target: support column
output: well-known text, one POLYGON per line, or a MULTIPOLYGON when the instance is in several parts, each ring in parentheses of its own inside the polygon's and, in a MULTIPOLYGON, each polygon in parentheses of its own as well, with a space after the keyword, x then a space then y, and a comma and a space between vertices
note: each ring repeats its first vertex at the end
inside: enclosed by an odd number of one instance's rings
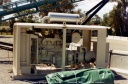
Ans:
POLYGON ((83 47, 87 47, 87 51, 90 51, 91 45, 91 30, 83 30, 83 47))
POLYGON ((63 43, 62 56, 62 71, 65 71, 65 62, 66 50, 66 28, 63 28, 63 43))
POLYGON ((30 34, 27 34, 26 39, 27 40, 26 43, 26 65, 29 66, 30 66, 31 62, 30 61, 30 48, 31 50, 30 41, 30 34))
POLYGON ((96 61, 96 65, 97 67, 101 67, 106 68, 105 60, 106 56, 106 29, 101 29, 103 30, 98 30, 97 44, 97 52, 96 61))
POLYGON ((16 75, 20 75, 20 36, 21 38, 20 33, 20 29, 17 25, 16 30, 16 40, 15 38, 16 42, 16 48, 15 52, 16 50, 16 56, 15 54, 16 60, 15 59, 16 62, 16 75))
POLYGON ((15 76, 16 74, 16 27, 14 25, 13 30, 13 72, 15 76))

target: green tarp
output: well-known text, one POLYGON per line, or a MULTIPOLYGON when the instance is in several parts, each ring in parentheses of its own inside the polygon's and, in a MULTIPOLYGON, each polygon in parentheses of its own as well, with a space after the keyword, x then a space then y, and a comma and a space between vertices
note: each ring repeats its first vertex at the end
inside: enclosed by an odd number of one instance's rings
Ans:
POLYGON ((69 71, 65 71, 53 73, 46 75, 46 79, 48 83, 49 84, 114 84, 114 75, 110 69, 98 68, 94 69, 85 69, 77 70, 69 71))

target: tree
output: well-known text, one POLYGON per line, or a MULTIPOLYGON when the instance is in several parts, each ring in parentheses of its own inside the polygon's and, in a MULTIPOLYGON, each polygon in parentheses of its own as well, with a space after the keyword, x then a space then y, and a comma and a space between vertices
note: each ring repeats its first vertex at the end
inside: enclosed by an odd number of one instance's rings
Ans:
MULTIPOLYGON (((110 12, 110 17, 114 17, 112 18, 112 22, 110 23, 112 28, 114 28, 116 36, 123 36, 123 28, 124 28, 124 23, 123 23, 123 20, 121 16, 121 9, 119 7, 115 8, 113 10, 112 12, 110 12)), ((111 21, 111 18, 110 18, 110 21, 111 21)), ((118 5, 119 6, 119 5, 118 5)))
MULTIPOLYGON (((30 13, 36 11, 33 9, 31 10, 30 9, 20 12, 21 14, 29 14, 25 16, 19 17, 17 21, 17 22, 21 22, 32 23, 37 23, 39 19, 39 18, 34 15, 36 14, 31 14, 28 13, 30 13)), ((17 14, 14 15, 17 16, 17 14)))
POLYGON ((100 25, 102 21, 102 20, 100 16, 96 14, 96 16, 95 14, 87 24, 88 25, 100 25))
POLYGON ((101 25, 105 26, 109 26, 108 23, 108 18, 109 20, 108 16, 109 18, 109 14, 107 13, 103 15, 103 19, 102 20, 101 25))
MULTIPOLYGON (((47 16, 48 12, 53 12, 66 13, 73 13, 73 8, 78 5, 68 4, 66 3, 70 3, 70 0, 62 0, 60 1, 56 1, 56 2, 51 4, 47 3, 45 4, 47 5, 40 6, 39 9, 42 10, 44 11, 42 11, 38 14, 42 17, 47 16), (53 7, 57 6, 59 7, 53 8, 51 7, 55 6, 53 7), (64 5, 65 3, 65 6, 58 6, 60 5, 64 5), (43 10, 46 9, 48 10, 43 10)), ((36 2, 36 0, 26 0, 31 3, 36 2)))
POLYGON ((127 13, 126 8, 128 5, 128 0, 110 0, 113 1, 118 1, 118 3, 117 7, 114 8, 112 13, 116 14, 115 15, 114 17, 113 15, 113 19, 115 19, 115 22, 111 24, 116 24, 112 26, 116 26, 114 27, 116 35, 127 36, 128 36, 128 11, 127 13), (116 27, 117 25, 117 29, 116 27), (116 18, 117 18, 117 19, 116 20, 116 18), (119 23, 120 23, 120 24, 119 25, 119 23), (119 27, 120 27, 120 28, 119 29, 119 27))
POLYGON ((92 21, 94 25, 100 25, 102 19, 100 19, 102 18, 97 15, 96 15, 90 20, 92 21))
POLYGON ((1 32, 2 30, 2 33, 6 32, 6 29, 4 28, 2 28, 1 32))
POLYGON ((47 3, 47 5, 44 5, 39 7, 41 11, 42 10, 46 9, 48 10, 42 11, 38 14, 42 17, 47 15, 49 11, 50 12, 54 12, 65 13, 73 13, 73 10, 76 5, 70 4, 66 4, 68 3, 69 3, 70 0, 61 0, 63 1, 59 1, 55 3, 51 4, 47 3), (52 9, 50 8, 54 6, 57 6, 59 7, 53 8, 52 9), (60 5, 64 5, 65 4, 67 5, 63 6, 59 6, 60 5))
MULTIPOLYGON (((0 0, 0 5, 2 5, 6 3, 11 2, 11 0, 0 0)), ((1 20, 3 18, 1 17, 0 17, 1 20)))
POLYGON ((117 7, 114 7, 112 11, 109 12, 109 15, 105 14, 103 17, 102 25, 105 26, 110 26, 111 27, 111 31, 110 29, 111 33, 110 31, 109 34, 115 34, 117 36, 122 36, 123 34, 123 21, 121 15, 121 9, 117 7), (115 30, 113 33, 112 30, 115 30))
POLYGON ((11 34, 13 33, 13 26, 16 21, 14 20, 16 19, 11 19, 10 21, 9 19, 10 26, 9 24, 10 28, 11 34))

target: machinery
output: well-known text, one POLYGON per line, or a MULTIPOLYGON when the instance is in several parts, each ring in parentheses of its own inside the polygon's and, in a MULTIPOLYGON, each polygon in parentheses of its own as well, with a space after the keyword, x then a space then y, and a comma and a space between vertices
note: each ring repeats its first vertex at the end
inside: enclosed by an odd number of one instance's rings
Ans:
MULTIPOLYGON (((44 30, 43 29, 39 32, 37 33, 36 27, 35 29, 34 27, 33 30, 29 30, 34 32, 29 33, 29 34, 34 37, 36 36, 38 42, 35 42, 33 38, 31 41, 31 58, 32 58, 31 61, 32 64, 34 64, 37 62, 34 60, 38 60, 38 64, 45 64, 50 65, 54 64, 57 67, 61 67, 62 53, 62 45, 63 43, 62 38, 62 34, 59 32, 62 32, 62 30, 56 30, 52 29, 44 30), (34 55, 33 57, 35 51, 38 51, 38 59, 35 59, 34 55), (37 48, 39 50, 34 50, 33 47, 37 48), (30 34, 36 34, 32 35, 30 34), (39 35, 40 32, 40 37, 39 35), (32 31, 34 30, 36 31, 32 31)), ((86 47, 82 47, 82 42, 80 42, 82 38, 82 36, 78 33, 80 32, 71 32, 74 31, 75 30, 68 30, 68 32, 70 31, 70 39, 65 39, 71 41, 65 41, 68 43, 66 43, 68 47, 66 49, 66 65, 69 65, 74 63, 89 62, 92 60, 90 59, 95 59, 95 53, 91 51, 89 52, 87 52, 86 47)), ((62 23, 77 24, 80 22, 80 16, 78 14, 74 14, 58 13, 54 13, 50 12, 47 17, 49 18, 43 18, 43 22, 51 23, 62 23), (70 20, 69 18, 70 16, 70 20), (45 21, 46 20, 48 21, 45 21)), ((43 23, 45 24, 47 23, 43 23)))
MULTIPOLYGON (((38 50, 39 48, 38 52, 39 50, 38 57, 38 64, 46 64, 50 65, 54 64, 57 67, 61 67, 62 53, 62 41, 63 43, 62 39, 60 39, 59 35, 55 35, 55 37, 53 38, 48 38, 42 39, 42 41, 40 43, 41 46, 37 46, 39 47, 38 50)), ((73 42, 68 45, 70 46, 66 48, 66 57, 67 61, 66 59, 66 64, 69 65, 73 63, 89 62, 92 60, 90 59, 95 59, 95 52, 92 51, 88 52, 86 51, 86 47, 82 47, 82 44, 78 44, 73 42)), ((74 34, 78 34, 80 33, 76 33, 74 34)), ((40 39, 42 38, 37 38, 40 39)), ((76 39, 78 39, 77 37, 76 39)), ((80 39, 82 39, 81 37, 80 39)), ((36 43, 35 45, 37 45, 36 43)))
POLYGON ((55 65, 60 66, 61 65, 62 55, 62 39, 59 38, 59 35, 55 35, 55 38, 46 38, 42 40, 41 45, 39 49, 39 55, 38 53, 39 57, 39 64, 44 63, 51 65, 52 64, 57 64, 55 65))
MULTIPOLYGON (((62 23, 64 24, 52 24, 28 23, 15 23, 14 26, 14 31, 13 36, 14 34, 13 57, 13 67, 14 79, 16 79, 20 77, 25 78, 24 76, 30 77, 31 80, 33 76, 30 75, 35 74, 34 76, 39 75, 42 79, 42 75, 41 74, 45 75, 45 74, 54 72, 59 69, 60 70, 70 69, 71 71, 71 66, 66 66, 74 64, 78 65, 84 62, 86 62, 86 63, 96 59, 96 67, 106 67, 106 66, 108 62, 106 62, 106 57, 108 57, 108 53, 106 50, 110 49, 106 47, 106 29, 109 27, 100 26, 78 25, 70 24, 66 24, 66 21, 62 23), (98 37, 97 41, 94 46, 92 51, 88 50, 88 48, 92 45, 87 46, 83 46, 83 41, 86 36, 84 35, 81 36, 78 32, 72 32, 71 35, 72 39, 70 43, 66 42, 67 34, 68 31, 72 30, 74 31, 75 29, 84 30, 97 30, 98 32, 98 37), (40 34, 43 32, 45 32, 44 34, 40 34), (54 70, 51 72, 49 71, 54 70), (59 33, 62 32, 62 34, 59 33), (47 67, 45 66, 46 64, 47 66, 47 67), (53 66, 54 64, 54 68, 53 66)), ((35 77, 32 79, 38 79, 37 77, 35 78, 35 77)), ((87 43, 90 44, 90 41, 87 43)))
MULTIPOLYGON (((46 64, 49 66, 54 65, 58 68, 62 68, 63 71, 67 65, 74 64, 79 64, 82 62, 86 62, 95 61, 95 58, 97 63, 97 67, 106 67, 105 57, 107 52, 106 51, 106 31, 107 27, 99 26, 86 26, 85 24, 110 0, 102 0, 102 1, 89 11, 87 12, 87 16, 90 12, 94 11, 87 19, 82 21, 80 20, 80 16, 77 14, 56 13, 50 13, 42 19, 42 24, 38 23, 15 23, 14 25, 14 29, 13 36, 14 34, 13 57, 13 72, 15 76, 13 77, 19 77, 17 76, 25 75, 38 74, 38 70, 37 66, 40 65, 46 64), (96 52, 92 51, 89 49, 91 41, 87 42, 85 42, 84 38, 92 38, 88 35, 84 35, 87 33, 81 34, 80 34, 82 30, 89 31, 93 30, 97 30, 98 32, 98 36, 97 48, 96 52), (86 44, 87 43, 86 47, 85 45, 82 44, 86 44), (82 40, 83 37, 83 42, 82 40)), ((36 2, 25 4, 19 6, 18 2, 14 3, 10 3, 6 5, 0 6, 1 9, 3 9, 0 13, 0 15, 4 16, 10 14, 16 13, 20 11, 22 11, 26 9, 36 8, 36 11, 34 12, 44 11, 48 9, 40 10, 39 11, 38 6, 45 5, 48 3, 53 4, 57 1, 62 1, 60 0, 47 0, 41 0, 36 2), (9 6, 7 5, 11 5, 11 9, 4 9, 3 7, 9 6)), ((66 4, 71 4, 76 2, 83 1, 84 0, 71 0, 66 4)), ((8 19, 24 16, 19 14, 17 17, 12 17, 8 19)), ((59 6, 54 6, 49 8, 50 9, 59 6)), ((22 0, 26 3, 28 1, 26 0, 22 0)), ((65 4, 63 5, 59 5, 62 6, 67 5, 65 4)), ((1 20, 0 22, 1 22, 6 20, 1 20)), ((47 74, 44 72, 43 72, 43 73, 47 74)), ((33 13, 28 13, 31 14, 33 13)))

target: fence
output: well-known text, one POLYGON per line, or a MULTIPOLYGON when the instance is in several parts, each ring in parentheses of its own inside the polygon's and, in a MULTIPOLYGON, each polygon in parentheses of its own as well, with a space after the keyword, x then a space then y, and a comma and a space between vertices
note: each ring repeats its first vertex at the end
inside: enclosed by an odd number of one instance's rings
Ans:
POLYGON ((11 51, 0 49, 0 62, 8 61, 12 61, 13 59, 12 51, 11 51))
POLYGON ((13 45, 13 40, 12 36, 0 36, 0 62, 11 61, 13 60, 13 51, 12 53, 13 47, 12 49, 13 45))

